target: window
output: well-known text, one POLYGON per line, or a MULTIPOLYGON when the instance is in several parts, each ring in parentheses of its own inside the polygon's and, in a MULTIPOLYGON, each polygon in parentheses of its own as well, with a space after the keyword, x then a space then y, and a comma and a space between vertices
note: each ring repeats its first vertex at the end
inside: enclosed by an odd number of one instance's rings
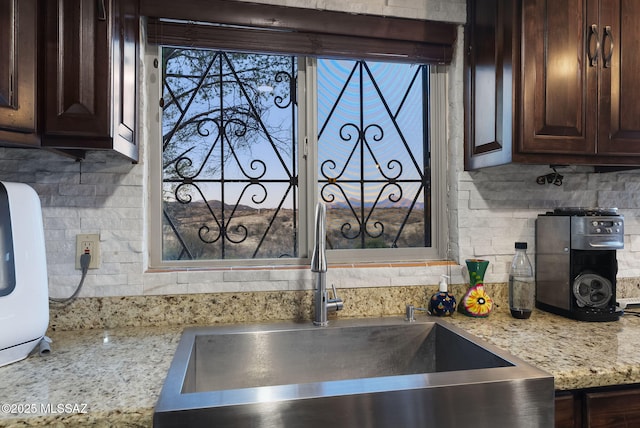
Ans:
POLYGON ((431 247, 431 235, 429 207, 431 178, 430 169, 427 105, 429 96, 428 77, 428 66, 423 65, 365 61, 319 59, 317 69, 318 129, 317 133, 319 199, 327 204, 327 241, 329 248, 342 249, 431 247))
POLYGON ((163 76, 162 111, 162 260, 205 260, 298 257, 297 233, 298 215, 298 183, 295 93, 296 59, 291 56, 238 53, 198 49, 184 49, 165 47, 162 51, 163 76))
POLYGON ((151 132, 151 174, 151 225, 150 266, 189 266, 298 264, 311 253, 314 207, 318 200, 327 204, 328 261, 401 261, 443 258, 446 239, 445 179, 445 74, 436 67, 418 63, 278 54, 183 46, 173 43, 149 49, 146 64, 156 63, 161 82, 148 88, 152 99, 157 91, 161 109, 149 113, 160 118, 160 126, 151 132))

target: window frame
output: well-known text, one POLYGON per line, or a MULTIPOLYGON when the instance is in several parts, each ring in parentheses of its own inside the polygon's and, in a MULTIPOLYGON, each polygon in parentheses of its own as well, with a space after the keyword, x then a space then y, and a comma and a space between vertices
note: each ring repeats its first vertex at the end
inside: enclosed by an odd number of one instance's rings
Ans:
MULTIPOLYGON (((261 259, 185 260, 168 261, 162 260, 162 202, 161 198, 162 176, 162 155, 161 144, 156 143, 161 139, 159 103, 152 101, 160 99, 162 87, 161 71, 156 67, 159 63, 161 46, 153 43, 146 43, 143 56, 145 74, 144 87, 147 122, 146 135, 149 165, 148 236, 148 264, 151 269, 195 269, 212 268, 299 266, 308 265, 313 245, 313 218, 317 201, 317 132, 309 132, 317 129, 317 87, 314 57, 304 57, 298 69, 298 100, 308 99, 309 94, 313 94, 311 101, 298 104, 299 147, 298 151, 299 251, 299 258, 261 259)), ((430 150, 431 154, 431 192, 432 210, 431 215, 432 247, 381 249, 327 250, 327 260, 333 264, 379 262, 423 262, 427 260, 443 260, 447 258, 449 233, 447 213, 448 166, 447 157, 447 86, 448 82, 447 67, 431 65, 429 73, 430 92, 428 102, 430 150)))
MULTIPOLYGON (((431 190, 432 210, 430 214, 432 235, 432 247, 424 247, 377 249, 337 249, 327 250, 327 259, 329 263, 399 262, 408 261, 414 262, 428 260, 446 259, 448 238, 447 199, 447 161, 446 112, 447 100, 446 95, 447 75, 444 67, 429 66, 429 97, 426 108, 428 108, 431 170, 431 190)), ((307 151, 307 172, 313 174, 305 179, 305 195, 300 195, 300 199, 307 198, 306 213, 313 213, 318 200, 317 183, 318 174, 317 141, 317 90, 316 58, 307 58, 307 70, 312 70, 311 76, 305 76, 307 94, 312 92, 312 108, 307 111, 305 135, 300 136, 308 147, 300 152, 307 151)), ((312 228, 307 228, 307 254, 312 255, 314 240, 312 228)), ((312 224, 313 217, 308 215, 305 224, 312 224)), ((299 167, 303 167, 301 158, 299 167)), ((302 209, 300 223, 302 223, 302 209)))

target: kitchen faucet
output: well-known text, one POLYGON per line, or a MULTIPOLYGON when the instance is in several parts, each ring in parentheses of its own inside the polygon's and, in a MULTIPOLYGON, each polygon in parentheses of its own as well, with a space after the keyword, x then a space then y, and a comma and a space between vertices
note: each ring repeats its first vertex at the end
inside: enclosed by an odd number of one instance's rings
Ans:
POLYGON ((314 301, 314 325, 319 326, 327 326, 328 322, 327 315, 329 311, 340 311, 343 307, 343 301, 337 295, 335 287, 332 285, 334 299, 328 299, 328 294, 326 288, 326 274, 327 270, 326 253, 326 207, 321 201, 317 205, 315 215, 315 244, 311 261, 311 271, 315 274, 314 301))

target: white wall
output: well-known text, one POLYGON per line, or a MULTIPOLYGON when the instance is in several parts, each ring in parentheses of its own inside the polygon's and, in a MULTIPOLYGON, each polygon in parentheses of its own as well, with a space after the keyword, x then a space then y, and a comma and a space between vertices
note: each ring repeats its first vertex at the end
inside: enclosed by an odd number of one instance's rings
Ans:
MULTIPOLYGON (((112 296, 233 291, 252 291, 306 289, 312 287, 309 269, 177 272, 150 273, 146 271, 147 164, 145 157, 147 141, 142 141, 141 163, 134 165, 111 153, 90 153, 82 163, 49 152, 20 149, 0 149, 0 180, 24 182, 32 185, 40 195, 43 207, 51 295, 59 297, 71 294, 80 279, 79 271, 75 270, 75 236, 79 233, 99 233, 101 237, 102 261, 100 269, 90 271, 81 296, 112 296)), ((504 282, 515 241, 526 240, 533 246, 534 220, 537 214, 559 205, 592 206, 618 206, 626 218, 625 250, 619 252, 619 277, 640 277, 640 272, 632 263, 640 251, 640 226, 636 218, 640 208, 640 171, 598 175, 579 167, 561 171, 565 176, 563 186, 540 186, 535 183, 536 176, 550 172, 547 166, 507 166, 471 173, 463 172, 462 54, 460 29, 456 55, 450 68, 449 95, 450 213, 454 254, 461 260, 470 257, 484 257, 491 261, 487 282, 504 282)), ((345 2, 341 0, 263 0, 264 3, 301 6, 369 13, 461 22, 465 21, 465 5, 463 0, 377 0, 345 2)), ((355 287, 436 284, 440 273, 449 273, 445 266, 412 268, 334 269, 329 271, 329 280, 339 287, 355 287)), ((461 271, 459 267, 452 271, 454 283, 462 282, 461 271)))

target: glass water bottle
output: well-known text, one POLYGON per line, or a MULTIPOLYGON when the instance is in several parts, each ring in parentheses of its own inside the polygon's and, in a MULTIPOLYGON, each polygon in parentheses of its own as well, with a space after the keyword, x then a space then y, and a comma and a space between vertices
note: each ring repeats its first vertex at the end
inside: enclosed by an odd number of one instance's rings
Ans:
POLYGON ((509 277, 509 304, 511 313, 513 317, 521 319, 526 319, 530 317, 535 304, 535 279, 532 266, 526 252, 527 246, 527 242, 515 242, 515 254, 510 268, 509 277))

